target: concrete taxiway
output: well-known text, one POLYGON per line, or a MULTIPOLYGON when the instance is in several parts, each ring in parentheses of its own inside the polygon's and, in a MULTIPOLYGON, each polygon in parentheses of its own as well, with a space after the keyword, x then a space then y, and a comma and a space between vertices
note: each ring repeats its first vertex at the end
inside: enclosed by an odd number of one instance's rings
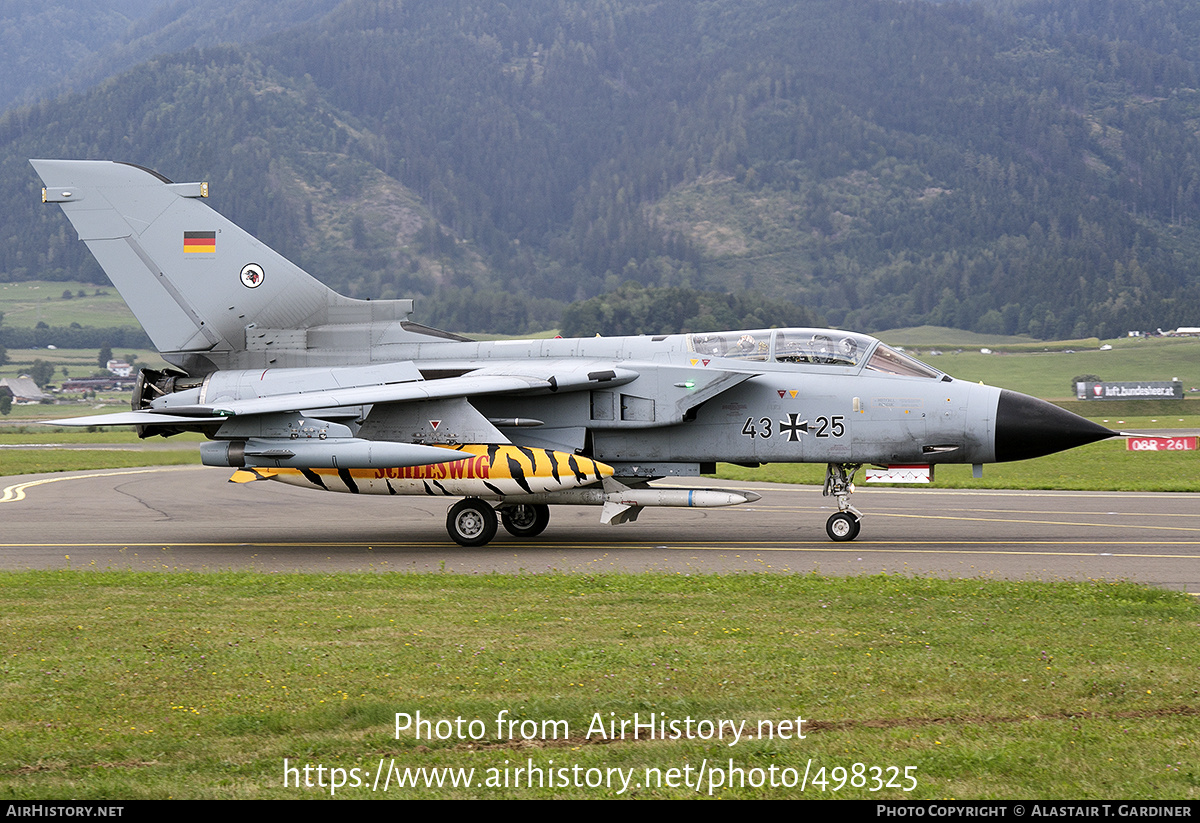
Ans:
POLYGON ((1060 580, 1128 580, 1182 591, 1200 592, 1200 506, 1195 496, 1183 494, 860 488, 853 501, 865 514, 860 538, 849 544, 828 541, 823 528, 832 503, 816 487, 700 481, 695 485, 748 487, 763 495, 756 503, 721 509, 646 509, 636 523, 612 527, 600 525, 598 508, 556 506, 547 532, 535 539, 516 539, 502 530, 491 545, 468 550, 450 542, 443 526, 451 499, 422 497, 361 497, 323 493, 267 482, 228 484, 229 471, 199 467, 161 467, 2 478, 0 488, 0 569, 260 570, 274 572, 384 571, 525 572, 562 571, 654 571, 674 573, 757 571, 844 574, 900 573, 952 577, 1060 580))

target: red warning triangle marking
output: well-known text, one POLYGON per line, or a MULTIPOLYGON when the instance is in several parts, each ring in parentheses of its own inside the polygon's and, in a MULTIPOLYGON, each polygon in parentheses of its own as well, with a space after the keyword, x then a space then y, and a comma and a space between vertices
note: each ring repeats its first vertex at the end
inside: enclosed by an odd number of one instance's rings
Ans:
POLYGON ((702 361, 703 365, 705 366, 709 365, 710 361, 711 360, 705 359, 703 360, 702 361))
POLYGON ((783 398, 786 393, 787 393, 786 390, 778 390, 777 392, 780 398, 783 398))
POLYGON ((431 427, 436 431, 442 421, 440 420, 430 420, 431 427))

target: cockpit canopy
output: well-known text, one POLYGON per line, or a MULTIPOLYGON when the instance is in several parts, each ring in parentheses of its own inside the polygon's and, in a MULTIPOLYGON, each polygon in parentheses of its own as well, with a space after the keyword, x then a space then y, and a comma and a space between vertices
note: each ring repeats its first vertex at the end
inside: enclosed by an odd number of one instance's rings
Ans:
POLYGON ((943 376, 941 372, 866 335, 838 330, 786 328, 780 329, 690 334, 686 336, 689 350, 699 354, 741 360, 824 366, 855 367, 861 365, 866 370, 904 376, 939 379, 943 376))

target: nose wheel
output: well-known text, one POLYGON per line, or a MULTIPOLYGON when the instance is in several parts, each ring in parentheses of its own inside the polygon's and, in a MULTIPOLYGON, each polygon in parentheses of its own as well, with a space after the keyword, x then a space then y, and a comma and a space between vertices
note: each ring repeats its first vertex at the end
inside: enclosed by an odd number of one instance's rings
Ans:
POLYGON ((829 518, 826 525, 827 534, 831 540, 839 542, 854 540, 858 536, 861 526, 860 519, 849 512, 837 512, 829 518))
POLYGON ((826 525, 827 534, 832 541, 841 542, 854 540, 859 535, 862 514, 849 503, 849 496, 854 492, 853 477, 862 464, 832 464, 828 464, 823 492, 823 496, 834 496, 837 500, 839 511, 829 518, 826 525))

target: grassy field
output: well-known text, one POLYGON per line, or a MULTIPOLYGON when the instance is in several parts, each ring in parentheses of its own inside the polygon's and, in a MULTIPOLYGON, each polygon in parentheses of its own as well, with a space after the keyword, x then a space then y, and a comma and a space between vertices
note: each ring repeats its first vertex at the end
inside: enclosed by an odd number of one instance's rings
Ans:
POLYGON ((0 283, 0 311, 4 316, 4 324, 14 327, 34 327, 39 321, 51 326, 68 326, 72 323, 94 327, 137 327, 138 323, 114 287, 72 282, 28 281, 17 283, 0 283), (62 295, 66 290, 72 294, 72 299, 64 299, 62 295))
POLYGON ((890 577, 603 575, 387 575, 145 574, 99 571, 0 574, 5 655, 0 663, 0 784, 9 798, 328 798, 330 767, 364 769, 366 786, 342 785, 336 797, 385 797, 371 788, 376 767, 475 769, 475 787, 389 788, 386 797, 452 798, 614 797, 620 787, 515 787, 513 768, 565 769, 564 782, 633 770, 626 797, 726 797, 1197 799, 1200 789, 1195 753, 1200 604, 1185 595, 1117 583, 1043 584, 890 577), (679 739, 606 741, 591 724, 632 719, 677 721, 679 739), (744 723, 742 739, 686 739, 687 717, 698 734, 701 721, 744 723), (325 788, 284 786, 284 758, 292 767, 325 766, 325 788), (686 769, 694 786, 647 785, 648 770, 686 769), (395 731, 397 711, 444 724, 424 732, 395 731), (757 737, 760 721, 792 721, 786 740, 757 737), (769 786, 771 777, 796 783, 808 769, 808 787, 769 786), (519 725, 496 728, 503 711, 519 725))
POLYGON ((52 424, 56 419, 129 411, 131 403, 131 392, 105 392, 86 400, 61 400, 57 403, 49 404, 38 403, 14 405, 8 417, 0 417, 0 431, 14 427, 27 427, 34 424, 41 425, 52 424))
POLYGON ((0 447, 24 445, 44 445, 51 446, 59 444, 74 446, 119 444, 138 445, 168 445, 186 448, 185 444, 205 442, 203 435, 192 433, 179 434, 166 439, 157 437, 144 440, 139 438, 133 428, 125 427, 99 428, 92 431, 82 428, 56 426, 48 424, 30 424, 0 427, 0 447))
POLYGON ((937 343, 905 347, 910 353, 958 379, 982 382, 1047 399, 1074 399, 1071 380, 1078 375, 1096 374, 1106 381, 1181 380, 1185 390, 1200 386, 1200 339, 1175 338, 1125 339, 1106 341, 1114 347, 1110 351, 1080 350, 1070 354, 1062 351, 981 354, 978 345, 953 347, 937 343), (941 355, 930 355, 931 350, 943 351, 941 355))
MULTIPOLYGON (((1200 492, 1200 458, 1197 451, 1161 452, 1128 452, 1124 439, 1117 439, 1093 444, 1031 460, 985 465, 982 478, 973 479, 970 465, 944 465, 935 467, 934 488, 1054 489, 1058 490, 1200 492)), ((718 463, 717 477, 744 482, 755 481, 820 485, 824 482, 825 465, 821 464, 773 464, 754 469, 718 463)), ((866 486, 862 474, 857 479, 859 486, 866 486)))
POLYGON ((1027 336, 998 335, 982 334, 965 330, 934 326, 919 326, 875 332, 875 336, 892 345, 925 349, 930 348, 944 348, 1018 347, 1041 342, 1027 336))
POLYGON ((167 465, 200 465, 199 449, 193 446, 188 450, 147 451, 132 449, 127 450, 107 449, 76 449, 6 450, 0 451, 0 476, 24 475, 68 471, 77 471, 167 465))
POLYGON ((1056 401, 1056 405, 1110 427, 1126 431, 1140 432, 1144 429, 1165 429, 1200 428, 1200 403, 1185 398, 1183 402, 1175 400, 1056 401))

